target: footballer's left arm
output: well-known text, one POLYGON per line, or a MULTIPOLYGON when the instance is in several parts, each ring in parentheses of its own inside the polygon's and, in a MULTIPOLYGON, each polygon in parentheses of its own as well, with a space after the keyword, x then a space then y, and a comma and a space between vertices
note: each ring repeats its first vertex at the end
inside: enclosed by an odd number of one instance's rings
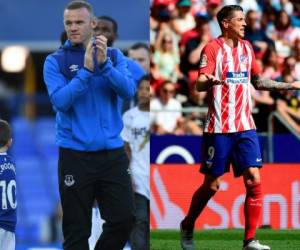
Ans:
POLYGON ((294 82, 290 83, 275 81, 274 80, 261 78, 259 75, 254 75, 251 77, 251 81, 255 89, 262 90, 289 90, 293 89, 296 90, 300 89, 300 82, 294 82))

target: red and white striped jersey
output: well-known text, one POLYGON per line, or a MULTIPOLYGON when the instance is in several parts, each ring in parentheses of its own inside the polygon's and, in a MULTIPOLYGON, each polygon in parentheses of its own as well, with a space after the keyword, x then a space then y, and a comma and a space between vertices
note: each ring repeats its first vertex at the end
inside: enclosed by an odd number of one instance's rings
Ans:
POLYGON ((225 43, 222 37, 220 37, 208 43, 203 50, 201 56, 199 74, 204 73, 213 75, 218 79, 224 81, 225 83, 221 85, 216 85, 209 89, 208 94, 208 105, 209 107, 204 131, 210 133, 230 133, 248 130, 256 128, 251 113, 252 104, 251 100, 250 81, 251 75, 255 75, 259 74, 259 68, 256 62, 252 47, 249 42, 240 39, 237 47, 232 48, 225 43))

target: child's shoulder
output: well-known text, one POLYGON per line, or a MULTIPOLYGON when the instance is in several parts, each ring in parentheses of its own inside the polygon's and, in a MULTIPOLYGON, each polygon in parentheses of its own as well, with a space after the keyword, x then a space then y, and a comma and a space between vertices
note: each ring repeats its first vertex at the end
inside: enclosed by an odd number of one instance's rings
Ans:
POLYGON ((123 116, 128 118, 129 117, 134 117, 139 111, 138 107, 136 107, 138 106, 134 107, 126 111, 123 116))
POLYGON ((0 152, 0 164, 6 163, 10 163, 14 164, 14 161, 12 156, 11 155, 4 153, 6 154, 1 154, 0 152))

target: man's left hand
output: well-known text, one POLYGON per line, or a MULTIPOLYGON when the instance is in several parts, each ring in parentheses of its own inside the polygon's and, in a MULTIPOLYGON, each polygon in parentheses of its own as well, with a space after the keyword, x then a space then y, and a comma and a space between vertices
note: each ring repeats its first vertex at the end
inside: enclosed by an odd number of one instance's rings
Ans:
POLYGON ((100 35, 95 37, 97 50, 97 60, 98 64, 101 64, 105 62, 107 58, 107 38, 102 35, 100 35))

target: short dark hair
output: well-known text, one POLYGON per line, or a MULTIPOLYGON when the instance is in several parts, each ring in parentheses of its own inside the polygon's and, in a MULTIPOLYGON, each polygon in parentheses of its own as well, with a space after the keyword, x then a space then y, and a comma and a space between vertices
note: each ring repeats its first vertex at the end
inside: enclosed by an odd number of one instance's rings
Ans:
POLYGON ((248 11, 246 15, 247 18, 250 14, 254 13, 256 13, 258 12, 252 9, 248 10, 248 11))
POLYGON ((92 5, 88 2, 83 0, 75 0, 70 2, 66 5, 65 10, 72 10, 76 9, 85 8, 88 10, 92 17, 93 15, 93 9, 92 5))
POLYGON ((150 75, 148 74, 146 74, 140 78, 139 83, 141 83, 143 81, 150 81, 150 75))
POLYGON ((3 120, 0 119, 0 147, 4 147, 8 143, 11 138, 11 129, 9 123, 7 121, 3 120))
POLYGON ((118 32, 118 25, 116 20, 109 16, 100 16, 96 19, 101 20, 105 20, 111 22, 113 25, 113 29, 116 35, 118 32))
POLYGON ((146 50, 147 50, 148 53, 150 53, 150 49, 148 45, 144 43, 140 42, 138 42, 134 44, 130 47, 130 50, 136 50, 142 48, 146 50))
POLYGON ((275 22, 275 26, 276 30, 281 31, 283 31, 287 29, 291 24, 291 18, 285 10, 282 10, 278 12, 276 16, 275 22), (288 20, 287 24, 283 26, 281 22, 281 16, 282 14, 286 14, 288 18, 288 20))
POLYGON ((220 27, 222 30, 222 22, 224 19, 228 19, 232 17, 233 13, 233 12, 238 11, 243 11, 243 8, 241 6, 237 5, 225 5, 217 14, 217 19, 220 27))

